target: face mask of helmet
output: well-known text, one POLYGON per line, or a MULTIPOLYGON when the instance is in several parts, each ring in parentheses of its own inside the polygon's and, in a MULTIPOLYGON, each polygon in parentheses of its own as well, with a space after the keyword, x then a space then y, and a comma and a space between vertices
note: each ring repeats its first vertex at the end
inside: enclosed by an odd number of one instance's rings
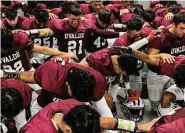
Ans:
POLYGON ((130 102, 122 103, 121 110, 126 118, 127 118, 136 122, 138 122, 142 120, 144 113, 144 103, 140 97, 139 99, 132 102, 130 102))

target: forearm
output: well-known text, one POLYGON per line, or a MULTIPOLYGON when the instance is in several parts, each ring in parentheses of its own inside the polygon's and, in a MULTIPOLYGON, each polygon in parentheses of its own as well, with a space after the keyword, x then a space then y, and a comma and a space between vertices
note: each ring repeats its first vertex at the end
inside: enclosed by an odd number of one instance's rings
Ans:
POLYGON ((150 56, 142 52, 136 50, 132 50, 132 53, 140 60, 147 63, 152 65, 157 66, 159 65, 159 59, 154 58, 152 57, 153 55, 150 56))
POLYGON ((133 121, 126 120, 118 118, 119 119, 108 117, 101 117, 100 120, 100 128, 110 130, 122 130, 134 132, 136 129, 136 123, 133 121))
POLYGON ((0 70, 0 77, 4 79, 17 79, 27 83, 35 83, 34 76, 34 72, 29 71, 25 72, 18 72, 14 70, 0 70))
POLYGON ((25 32, 31 36, 36 37, 47 37, 52 35, 55 33, 49 28, 45 28, 43 29, 36 29, 28 30, 25 32))
POLYGON ((114 129, 114 128, 116 124, 116 118, 108 117, 101 117, 100 120, 100 127, 103 129, 114 129))
POLYGON ((119 32, 109 31, 102 30, 100 29, 96 29, 94 32, 100 36, 104 38, 114 38, 119 37, 119 32))
POLYGON ((58 56, 59 55, 67 55, 70 53, 64 52, 63 52, 56 50, 55 49, 44 46, 41 46, 37 44, 34 44, 33 49, 32 47, 32 51, 43 54, 48 55, 58 56))
POLYGON ((42 51, 43 54, 56 56, 61 55, 67 55, 69 53, 66 52, 62 52, 51 48, 45 47, 43 49, 43 53, 42 51))
POLYGON ((18 75, 19 75, 18 78, 20 80, 27 83, 35 83, 34 76, 34 72, 33 71, 29 71, 27 72, 19 72, 18 75))

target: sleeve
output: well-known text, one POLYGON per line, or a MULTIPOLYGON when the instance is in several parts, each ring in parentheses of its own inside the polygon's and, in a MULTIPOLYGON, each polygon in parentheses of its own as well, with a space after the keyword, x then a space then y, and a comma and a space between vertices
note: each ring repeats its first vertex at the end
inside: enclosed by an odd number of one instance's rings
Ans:
POLYGON ((49 61, 47 62, 46 62, 37 68, 34 73, 34 78, 35 82, 41 86, 42 87, 44 88, 42 89, 50 88, 46 85, 48 85, 49 80, 53 80, 51 79, 56 77, 53 75, 57 70, 54 69, 57 68, 53 65, 56 65, 52 62, 54 61, 49 61), (53 73, 48 73, 51 72, 53 73), (46 86, 48 87, 43 87, 46 86))
POLYGON ((117 38, 119 39, 116 39, 113 45, 114 46, 124 46, 124 45, 121 39, 117 38))
POLYGON ((86 58, 86 60, 91 67, 97 70, 98 68, 98 64, 102 61, 100 59, 100 62, 99 61, 100 55, 99 58, 95 58, 98 57, 96 53, 98 52, 96 52, 91 54, 86 58))
POLYGON ((61 8, 52 8, 51 11, 51 13, 53 13, 58 16, 61 14, 62 10, 61 8))
POLYGON ((4 20, 3 18, 1 22, 5 25, 7 22, 6 18, 4 18, 4 20))
POLYGON ((46 9, 48 7, 44 4, 40 3, 37 4, 37 9, 46 9))
POLYGON ((161 43, 162 45, 161 38, 156 38, 156 39, 150 42, 149 43, 149 47, 152 48, 159 49, 160 51, 161 43))
POLYGON ((84 21, 84 23, 86 23, 90 32, 94 32, 94 33, 98 35, 96 36, 101 36, 101 37, 106 39, 107 38, 114 38, 119 37, 119 32, 109 31, 104 30, 102 29, 98 29, 94 23, 94 22, 90 20, 90 21, 85 18, 84 21))
POLYGON ((156 10, 155 15, 157 16, 164 17, 168 12, 168 8, 160 8, 156 10))
POLYGON ((34 128, 30 129, 26 127, 23 126, 23 128, 20 128, 22 129, 18 132, 21 133, 40 133, 34 128))
POLYGON ((162 25, 165 25, 163 26, 168 27, 171 23, 172 25, 173 20, 164 19, 162 23, 162 25))
POLYGON ((166 76, 172 77, 173 76, 173 72, 175 64, 176 63, 170 63, 172 64, 166 63, 164 63, 163 60, 160 60, 159 64, 160 72, 164 75, 168 75, 166 76))
POLYGON ((181 12, 185 12, 185 6, 181 6, 180 11, 181 12))
POLYGON ((29 18, 24 21, 23 22, 21 26, 21 29, 25 30, 36 29, 36 26, 33 24, 36 23, 36 19, 34 18, 29 18))
POLYGON ((57 63, 53 61, 49 61, 47 62, 46 62, 37 68, 34 73, 34 78, 35 82, 41 86, 44 90, 51 92, 51 91, 55 91, 59 88, 58 86, 62 85, 63 81, 65 80, 64 76, 66 69, 65 65, 63 66, 59 63, 57 63))
POLYGON ((44 64, 40 66, 35 70, 34 74, 34 78, 35 82, 41 86, 42 86, 42 78, 44 74, 43 71, 44 67, 46 66, 47 69, 47 65, 45 62, 44 64))
POLYGON ((153 30, 152 27, 148 26, 144 26, 142 29, 143 37, 147 37, 151 32, 153 30))
POLYGON ((83 103, 74 99, 67 99, 65 100, 64 100, 56 102, 50 103, 47 107, 47 108, 51 108, 52 110, 53 106, 56 106, 61 107, 59 108, 63 110, 61 111, 65 114, 73 108, 78 105, 81 105, 83 103))
POLYGON ((158 27, 162 25, 162 20, 163 22, 164 17, 162 17, 156 16, 154 20, 154 22, 156 25, 158 27))
POLYGON ((123 14, 120 16, 121 22, 122 24, 126 24, 129 20, 133 19, 136 15, 135 13, 125 13, 127 14, 123 14))
POLYGON ((153 127, 149 132, 150 133, 182 133, 182 131, 185 131, 185 125, 184 127, 185 123, 185 118, 180 118, 182 119, 178 119, 172 122, 159 125, 153 127))
POLYGON ((159 1, 161 0, 152 0, 150 6, 150 8, 154 8, 158 3, 159 5, 159 1))
POLYGON ((119 32, 109 31, 107 31, 99 29, 95 29, 94 31, 97 35, 101 36, 101 37, 106 39, 107 38, 115 38, 119 37, 119 32))
POLYGON ((62 30, 63 30, 62 25, 62 24, 65 22, 59 19, 52 19, 50 22, 49 20, 48 27, 49 28, 54 32, 54 36, 59 35, 62 30))
POLYGON ((14 40, 14 44, 13 45, 14 49, 26 49, 31 50, 32 49, 34 45, 33 41, 29 39, 29 35, 27 33, 23 32, 16 32, 18 33, 14 33, 13 36, 14 40))

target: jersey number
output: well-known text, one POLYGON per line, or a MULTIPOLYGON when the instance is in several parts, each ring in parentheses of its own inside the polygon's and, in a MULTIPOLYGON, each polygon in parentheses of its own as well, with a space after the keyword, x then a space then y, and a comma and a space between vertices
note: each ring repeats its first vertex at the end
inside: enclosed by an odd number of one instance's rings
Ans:
POLYGON ((77 42, 73 40, 71 41, 69 41, 68 44, 68 52, 73 52, 75 54, 82 54, 82 40, 80 40, 77 42), (77 47, 79 47, 78 51, 77 52, 77 47), (77 43, 79 43, 79 46, 77 46, 77 43))
POLYGON ((3 65, 3 68, 9 70, 23 71, 25 70, 23 69, 21 61, 17 61, 17 63, 16 61, 12 67, 9 65, 3 65))
POLYGON ((52 37, 49 37, 45 38, 36 38, 34 39, 34 43, 39 44, 45 46, 50 47, 53 45, 51 44, 56 45, 57 45, 58 40, 56 38, 52 37), (51 41, 52 39, 52 43, 51 41))
POLYGON ((99 37, 94 41, 94 45, 98 48, 100 48, 100 47, 105 45, 106 43, 105 44, 105 39, 103 39, 102 43, 101 41, 101 37, 99 37), (102 44, 102 45, 101 46, 101 44, 102 44))

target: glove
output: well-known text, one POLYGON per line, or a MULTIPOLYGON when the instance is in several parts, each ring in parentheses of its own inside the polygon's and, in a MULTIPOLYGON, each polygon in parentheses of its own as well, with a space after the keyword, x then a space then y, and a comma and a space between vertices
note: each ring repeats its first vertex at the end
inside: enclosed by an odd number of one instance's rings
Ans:
POLYGON ((149 41, 150 42, 151 42, 156 39, 159 38, 160 38, 160 32, 157 30, 153 30, 147 38, 149 41))
POLYGON ((19 75, 18 72, 17 72, 14 70, 0 70, 0 77, 3 78, 13 78, 18 79, 19 75))

